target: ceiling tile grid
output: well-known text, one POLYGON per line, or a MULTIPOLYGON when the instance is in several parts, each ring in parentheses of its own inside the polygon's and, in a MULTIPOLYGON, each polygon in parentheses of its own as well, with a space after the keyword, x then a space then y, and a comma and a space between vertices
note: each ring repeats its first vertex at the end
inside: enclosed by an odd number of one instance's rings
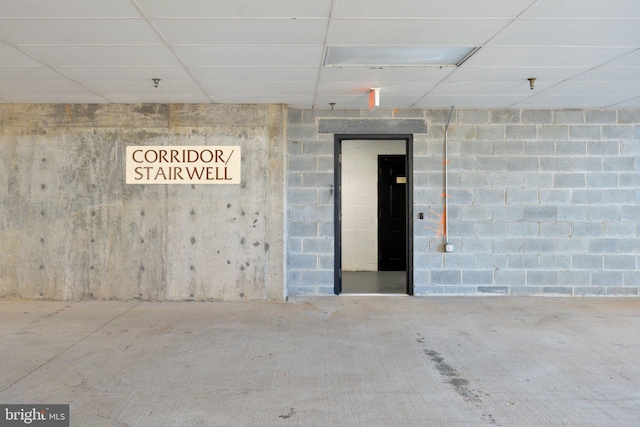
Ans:
POLYGON ((80 0, 24 0, 0 2, 0 102, 123 103, 155 102, 202 103, 282 103, 294 108, 319 108, 367 108, 369 88, 381 87, 381 108, 408 109, 458 106, 468 108, 591 108, 638 107, 640 103, 640 3, 636 0, 442 0, 367 0, 215 0, 111 0, 103 2, 80 0), (327 66, 324 59, 330 47, 391 48, 401 52, 413 47, 480 48, 459 66, 420 66, 376 64, 327 66), (536 77, 535 89, 531 91, 527 78, 536 77), (161 79, 156 89, 151 79, 161 79))

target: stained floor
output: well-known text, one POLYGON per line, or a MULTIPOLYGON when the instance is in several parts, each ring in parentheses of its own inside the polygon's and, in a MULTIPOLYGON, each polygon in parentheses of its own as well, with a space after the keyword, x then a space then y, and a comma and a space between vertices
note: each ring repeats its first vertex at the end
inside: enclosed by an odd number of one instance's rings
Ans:
POLYGON ((72 426, 507 426, 638 426, 640 411, 640 299, 605 298, 341 296, 296 299, 281 303, 261 302, 231 303, 207 302, 76 302, 0 301, 0 403, 69 403, 72 426))

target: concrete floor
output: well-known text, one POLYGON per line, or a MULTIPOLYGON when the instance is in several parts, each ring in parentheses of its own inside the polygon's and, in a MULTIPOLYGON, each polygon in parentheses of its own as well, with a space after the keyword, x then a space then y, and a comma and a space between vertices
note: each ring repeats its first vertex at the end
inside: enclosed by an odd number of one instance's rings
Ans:
POLYGON ((407 294, 406 277, 406 271, 342 271, 342 292, 346 294, 350 293, 361 294, 407 294))
POLYGON ((343 296, 298 299, 290 302, 206 303, 0 301, 0 403, 70 403, 71 426, 546 426, 640 426, 640 299, 608 298, 343 296))

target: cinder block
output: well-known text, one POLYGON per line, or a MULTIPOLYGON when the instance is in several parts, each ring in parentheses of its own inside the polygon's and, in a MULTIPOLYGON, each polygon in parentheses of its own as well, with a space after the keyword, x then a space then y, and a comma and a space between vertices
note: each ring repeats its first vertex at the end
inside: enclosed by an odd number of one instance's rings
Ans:
POLYGON ((534 222, 519 222, 515 223, 507 223, 507 235, 510 237, 523 237, 527 236, 532 237, 538 236, 538 223, 534 222))
POLYGON ((457 124, 485 124, 489 122, 489 116, 487 110, 457 110, 457 124))
POLYGON ((567 189, 568 190, 545 190, 541 189, 539 192, 539 199, 541 205, 558 205, 569 204, 570 202, 571 191, 567 189))
POLYGON ((572 268, 575 269, 598 270, 602 270, 604 264, 602 255, 579 255, 572 255, 572 268))
POLYGON ((617 122, 617 110, 585 110, 585 119, 586 123, 595 124, 612 124, 617 122))
POLYGON ((549 221, 557 219, 557 215, 558 207, 554 206, 524 206, 524 219, 528 221, 549 221))
POLYGON ((591 271, 591 284, 594 286, 604 286, 608 287, 615 286, 622 286, 623 280, 623 276, 622 271, 591 271))
POLYGON ((515 295, 537 295, 541 294, 541 287, 537 286, 510 286, 509 289, 510 294, 515 295))
POLYGON ((587 208, 588 216, 589 221, 601 221, 599 222, 617 220, 619 216, 618 209, 620 209, 616 206, 590 206, 587 208))
POLYGON ((482 188, 491 187, 492 182, 491 178, 491 174, 484 172, 485 173, 471 172, 460 172, 460 186, 465 187, 478 188, 482 188))
POLYGON ((431 253, 427 254, 421 253, 423 254, 414 254, 414 264, 416 268, 425 269, 442 269, 444 265, 444 260, 443 262, 444 254, 431 253))
POLYGON ((601 133, 601 125, 584 125, 569 125, 569 140, 600 140, 602 136, 601 133))
POLYGON ((622 206, 620 209, 620 220, 639 221, 640 221, 640 206, 622 206))
MULTIPOLYGON (((476 160, 476 167, 478 171, 489 171, 493 172, 500 171, 507 171, 507 159, 502 157, 488 156, 479 156, 476 160)), ((495 173, 494 178, 495 180, 495 173)))
POLYGON ((460 145, 461 155, 466 156, 490 155, 492 152, 492 141, 479 141, 475 140, 473 141, 462 141, 460 145))
POLYGON ((509 287, 507 286, 478 286, 477 291, 481 293, 492 294, 508 294, 509 292, 509 287))
POLYGON ((595 254, 616 253, 620 252, 620 239, 612 238, 598 238, 594 239, 590 239, 589 253, 595 254))
POLYGON ((583 254, 588 253, 589 247, 589 239, 585 238, 572 237, 564 239, 562 238, 556 239, 556 246, 558 253, 579 254, 583 254))
POLYGON ((303 206, 303 211, 304 219, 308 221, 317 221, 326 222, 334 220, 334 207, 325 205, 319 205, 315 206, 303 206))
POLYGON ((588 213, 584 207, 580 206, 557 206, 557 220, 562 221, 586 221, 588 213))
POLYGON ((560 140, 569 140, 569 126, 565 125, 538 125, 538 139, 545 140, 551 140, 555 141, 560 140))
POLYGON ((498 254, 504 253, 502 254, 525 253, 525 243, 523 239, 494 239, 494 251, 498 254))
POLYGON ((531 140, 537 138, 537 125, 506 125, 505 130, 506 140, 531 140))
POLYGON ((292 254, 290 253, 287 258, 287 266, 289 270, 307 270, 314 269, 318 268, 318 259, 317 255, 313 254, 292 254))
POLYGON ((618 176, 618 186, 624 188, 628 187, 639 188, 640 186, 640 173, 619 173, 618 176))
MULTIPOLYGON (((624 204, 631 205, 637 203, 637 190, 627 189, 616 190, 614 189, 609 189, 603 192, 604 200, 603 200, 605 204, 617 204, 619 205, 624 204)), ((618 218, 617 214, 614 218, 618 218)), ((609 220, 613 217, 609 216, 609 220)))
POLYGON ((485 140, 496 141, 501 141, 505 139, 505 130, 504 126, 500 125, 476 125, 476 138, 481 141, 485 140))
POLYGON ((509 269, 536 269, 540 267, 540 263, 539 256, 534 254, 509 254, 509 269))
POLYGON ((473 294, 477 293, 477 289, 476 286, 445 286, 445 294, 452 295, 464 295, 473 294))
POLYGON ((327 287, 333 290, 334 282, 334 272, 325 270, 307 270, 303 272, 303 286, 318 286, 327 287))
POLYGON ((492 216, 495 221, 518 221, 524 219, 524 206, 492 206, 492 216))
POLYGON ((504 223, 491 221, 491 222, 484 221, 480 222, 480 221, 475 223, 475 236, 480 237, 497 237, 506 236, 506 227, 504 223))
POLYGON ((300 189, 294 188, 287 191, 287 197, 288 203, 293 204, 299 204, 318 203, 318 189, 300 189))
POLYGON ((489 285, 493 284, 493 270, 462 270, 462 285, 489 285))
POLYGON ((538 157, 512 157, 508 159, 507 169, 510 171, 519 171, 526 172, 537 171, 540 169, 538 157))
POLYGON ((505 203, 505 191, 497 189, 479 189, 473 191, 473 203, 478 204, 489 204, 493 205, 505 203))
POLYGON ((603 237, 622 237, 635 236, 636 234, 637 225, 636 222, 603 222, 603 237))
POLYGON ((530 155, 535 155, 548 156, 555 155, 555 141, 548 141, 536 140, 534 141, 525 141, 525 154, 530 155))
POLYGON ((511 291, 511 286, 523 286, 526 282, 526 270, 497 270, 494 272, 495 282, 496 285, 509 285, 511 291))
POLYGON ((538 189, 514 188, 510 188, 506 190, 506 204, 538 204, 538 189))
POLYGON ((540 268, 544 270, 567 270, 571 268, 571 256, 562 254, 554 253, 543 254, 540 255, 540 268))
POLYGON ((291 220, 288 224, 288 235, 291 237, 317 237, 318 233, 318 227, 317 223, 313 222, 291 222, 291 220))
POLYGON ((573 295, 573 288, 571 287, 553 286, 543 286, 541 289, 543 294, 550 295, 564 295, 569 296, 573 295))
POLYGON ((444 255, 444 268, 449 269, 475 268, 475 255, 471 254, 457 253, 449 253, 444 255))
POLYGON ((460 217, 467 221, 487 221, 492 219, 492 207, 488 206, 474 205, 468 205, 466 206, 460 206, 460 217))
POLYGON ((521 117, 521 110, 512 110, 506 109, 504 110, 490 110, 490 122, 494 124, 501 124, 520 123, 521 117))
POLYGON ((553 122, 557 124, 569 124, 584 123, 584 110, 557 110, 553 112, 553 122))
POLYGON ((604 270, 636 270, 636 257, 633 255, 604 255, 604 270))
POLYGON ((602 139, 609 140, 607 139, 617 140, 634 139, 634 125, 627 125, 617 124, 615 125, 602 125, 602 139))
POLYGON ((489 238, 466 238, 462 240, 462 246, 461 251, 466 252, 477 254, 484 253, 493 253, 493 239, 489 238))
POLYGON ((575 189, 572 191, 571 202, 573 204, 581 204, 585 205, 596 204, 601 204, 603 200, 603 190, 590 189, 588 190, 581 190, 575 189))
POLYGON ((539 224, 539 235, 542 237, 569 237, 571 234, 571 224, 568 222, 544 222, 539 224))
POLYGON ((639 287, 623 287, 611 286, 606 288, 606 294, 612 296, 635 296, 639 295, 639 287))
POLYGON ((577 172, 581 171, 592 172, 601 172, 603 169, 603 159, 600 157, 572 157, 570 162, 571 170, 577 172))
POLYGON ((527 273, 527 285, 534 286, 557 286, 559 282, 558 281, 558 271, 545 271, 529 270, 527 273))
POLYGON ((486 269, 499 270, 508 268, 508 255, 504 254, 480 254, 480 253, 476 255, 476 268, 486 269))
POLYGON ((333 186, 335 182, 334 173, 328 173, 324 172, 314 173, 306 172, 303 176, 303 186, 309 188, 329 188, 333 186))
POLYGON ((554 173, 525 173, 525 187, 542 188, 554 188, 554 173))
POLYGON ((550 253, 555 252, 555 240, 546 238, 537 238, 535 239, 525 239, 525 251, 529 253, 539 253, 537 254, 546 253, 550 253))
POLYGON ((549 124, 553 123, 553 110, 522 110, 521 115, 521 122, 524 124, 549 124))
POLYGON ((586 270, 568 270, 564 271, 558 271, 558 284, 562 286, 589 286, 591 282, 591 275, 590 271, 586 270))
POLYGON ((431 270, 431 284, 450 285, 461 284, 461 270, 431 270))
POLYGON ((618 185, 618 175, 614 173, 589 173, 587 176, 587 186, 591 188, 616 188, 618 185))
POLYGON ((636 157, 603 157, 603 171, 614 171, 631 172, 635 171, 636 163, 636 157))
POLYGON ((493 154, 497 156, 513 156, 520 155, 524 154, 524 141, 493 141, 493 154))
POLYGON ((572 237, 602 237, 602 222, 576 222, 572 224, 572 237))
POLYGON ((586 175, 583 173, 557 173, 555 176, 555 188, 584 188, 586 185, 586 175))
POLYGON ((587 149, 588 155, 620 155, 620 141, 588 141, 587 144, 587 149))
POLYGON ((623 124, 629 124, 640 123, 640 109, 619 109, 617 113, 618 113, 618 123, 623 124))
POLYGON ((293 172, 302 171, 317 171, 317 157, 290 156, 289 159, 288 170, 293 172))
POLYGON ((632 271, 623 271, 623 280, 622 285, 625 286, 632 286, 637 288, 640 284, 640 271, 635 269, 630 270, 632 271))
POLYGON ((303 252, 308 253, 325 254, 334 252, 334 239, 326 238, 303 238, 303 252))
POLYGON ((556 154, 564 156, 581 156, 586 155, 587 151, 587 141, 556 141, 556 154))

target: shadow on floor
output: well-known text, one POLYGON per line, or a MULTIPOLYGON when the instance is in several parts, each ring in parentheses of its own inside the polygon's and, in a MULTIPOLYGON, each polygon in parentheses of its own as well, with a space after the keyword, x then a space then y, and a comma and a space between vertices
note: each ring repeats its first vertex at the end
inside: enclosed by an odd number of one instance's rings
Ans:
POLYGON ((343 293, 364 293, 387 294, 406 294, 406 271, 379 271, 375 272, 365 271, 342 271, 342 289, 343 293))

